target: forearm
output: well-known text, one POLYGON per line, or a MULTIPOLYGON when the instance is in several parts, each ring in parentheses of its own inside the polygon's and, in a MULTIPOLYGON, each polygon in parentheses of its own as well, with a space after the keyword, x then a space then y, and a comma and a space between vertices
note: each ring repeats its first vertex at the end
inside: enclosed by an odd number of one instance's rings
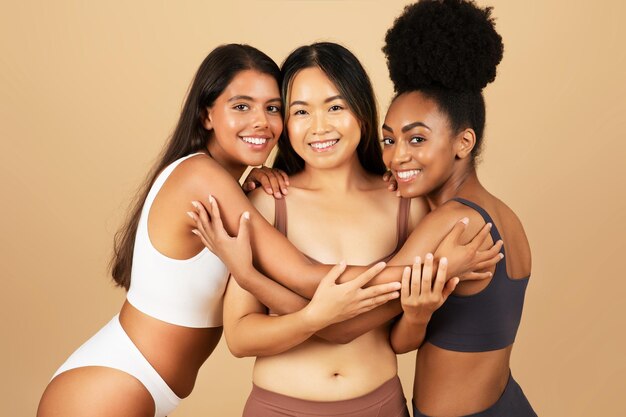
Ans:
POLYGON ((226 339, 230 350, 236 357, 259 356, 270 356, 284 352, 298 345, 306 340, 319 330, 308 316, 309 312, 305 309, 292 314, 281 316, 270 316, 260 313, 252 313, 239 319, 236 324, 226 331, 226 339))
POLYGON ((399 300, 393 300, 369 312, 360 315, 349 320, 331 325, 317 332, 315 335, 332 343, 337 343, 341 344, 348 343, 360 336, 386 323, 402 312, 401 306, 399 300))
POLYGON ((392 328, 390 337, 391 345, 395 353, 400 354, 412 351, 418 348, 423 342, 425 337, 428 320, 417 320, 411 321, 404 315, 402 315, 392 328))
POLYGON ((281 315, 293 313, 303 309, 308 304, 309 300, 300 296, 252 268, 247 274, 246 278, 240 280, 238 276, 235 278, 242 288, 254 295, 254 297, 271 310, 281 315))

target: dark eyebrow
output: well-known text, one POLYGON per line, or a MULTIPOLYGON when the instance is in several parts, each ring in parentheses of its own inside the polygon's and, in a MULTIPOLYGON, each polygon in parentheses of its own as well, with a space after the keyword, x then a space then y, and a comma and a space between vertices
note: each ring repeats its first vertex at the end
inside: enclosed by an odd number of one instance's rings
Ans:
MULTIPOLYGON (((335 95, 324 100, 324 103, 326 103, 339 99, 344 99, 343 96, 339 95, 335 95)), ((308 102, 306 102, 301 100, 297 100, 290 103, 290 106, 301 105, 308 105, 308 102)))
POLYGON ((270 99, 266 102, 268 103, 273 102, 277 102, 281 103, 282 101, 280 97, 277 97, 275 98, 270 99))
POLYGON ((394 133, 392 128, 388 126, 385 124, 383 124, 382 127, 383 130, 386 130, 392 133, 394 133))
POLYGON ((227 101, 230 102, 236 101, 240 100, 243 100, 254 101, 252 97, 244 95, 237 95, 232 97, 227 101))
POLYGON ((326 103, 339 99, 343 99, 343 96, 339 95, 335 95, 335 96, 330 97, 325 100, 324 103, 326 103))
POLYGON ((427 125, 423 123, 418 121, 419 122, 414 122, 407 125, 406 125, 401 129, 403 133, 405 133, 410 130, 416 127, 423 127, 429 130, 431 130, 427 125))

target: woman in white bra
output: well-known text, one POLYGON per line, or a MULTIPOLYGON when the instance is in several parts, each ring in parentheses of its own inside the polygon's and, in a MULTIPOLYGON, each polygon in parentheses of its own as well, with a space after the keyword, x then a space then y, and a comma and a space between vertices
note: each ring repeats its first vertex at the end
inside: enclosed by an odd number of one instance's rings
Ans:
MULTIPOLYGON (((230 203, 238 213, 251 208, 237 181, 248 165, 262 165, 282 132, 282 104, 279 91, 280 72, 276 64, 263 53, 249 46, 232 44, 218 47, 207 56, 196 74, 174 133, 137 198, 126 224, 116 238, 112 274, 117 284, 128 290, 127 298, 119 314, 83 345, 61 366, 44 392, 39 405, 37 416, 164 416, 170 413, 184 397, 191 393, 199 369, 218 343, 222 332, 222 299, 228 276, 226 266, 191 233, 196 224, 184 214, 190 210, 190 201, 203 199, 210 194, 230 203)), ((382 285, 361 290, 357 287, 374 275, 374 270, 351 283, 353 298, 319 297, 304 312, 315 319, 320 328, 378 305, 395 296, 396 285, 382 285)), ((306 272, 311 280, 319 280, 330 271, 330 266, 313 267, 278 233, 253 212, 252 217, 260 234, 269 233, 269 239, 277 242, 268 256, 259 258, 274 266, 267 271, 278 277, 296 276, 293 267, 306 272), (281 250, 281 256, 294 260, 285 269, 273 249, 281 250)), ((263 290, 257 295, 276 308, 275 287, 280 285, 267 279, 258 279, 252 285, 263 290), (272 294, 271 299, 264 298, 264 294, 272 294)), ((327 294, 344 290, 347 286, 332 285, 325 288, 327 294)), ((342 270, 336 267, 328 276, 333 281, 342 270)))
MULTIPOLYGON (((423 199, 401 200, 390 194, 381 176, 385 169, 377 132, 378 123, 373 90, 366 73, 354 55, 340 45, 329 43, 319 43, 298 48, 283 63, 283 94, 289 139, 281 139, 276 165, 290 173, 290 191, 286 198, 278 200, 257 191, 250 197, 260 213, 315 263, 333 264, 345 259, 350 264, 366 265, 391 258, 401 247, 411 230, 428 210, 423 199)), ((225 335, 231 351, 237 356, 257 356, 253 374, 253 388, 243 413, 244 417, 308 416, 385 417, 409 416, 397 374, 396 356, 390 346, 388 321, 401 311, 398 303, 388 303, 379 310, 352 320, 352 328, 344 327, 340 345, 311 335, 304 320, 301 325, 284 325, 289 316, 270 317, 263 303, 237 284, 240 277, 254 271, 236 272, 238 281, 230 280, 225 297, 225 335)), ((245 229, 243 239, 232 239, 214 248, 229 264, 229 256, 245 265, 245 229), (238 242, 242 245, 228 253, 238 242)), ((197 223, 206 244, 211 247, 211 224, 207 221, 197 223)), ((440 291, 437 303, 442 303, 457 283, 453 280, 440 291)), ((220 223, 216 203, 211 202, 212 223, 220 223)), ((439 280, 445 280, 445 268, 440 268, 439 280)), ((232 271, 238 271, 237 264, 232 264, 232 271)))

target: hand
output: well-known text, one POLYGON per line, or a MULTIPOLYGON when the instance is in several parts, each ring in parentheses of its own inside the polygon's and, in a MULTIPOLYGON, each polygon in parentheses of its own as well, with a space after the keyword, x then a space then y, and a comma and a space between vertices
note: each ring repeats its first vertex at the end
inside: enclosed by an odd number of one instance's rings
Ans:
POLYGON ((432 281, 433 269, 433 254, 426 254, 426 260, 422 268, 420 256, 416 258, 412 268, 406 267, 402 273, 401 303, 404 313, 404 318, 410 322, 421 325, 426 324, 430 319, 434 311, 440 307, 454 290, 460 279, 456 277, 446 281, 448 262, 445 257, 440 259, 434 284, 432 281))
POLYGON ((362 288, 366 283, 383 270, 386 265, 383 261, 375 265, 352 280, 338 285, 336 281, 345 270, 347 264, 343 262, 334 266, 321 281, 310 303, 305 308, 307 312, 307 316, 314 328, 321 329, 335 323, 347 320, 355 316, 371 310, 391 300, 399 297, 400 283, 394 282, 370 286, 366 288, 362 288))
POLYGON ((398 190, 398 186, 396 178, 393 176, 392 171, 389 170, 384 173, 382 178, 383 180, 384 181, 389 183, 388 188, 389 191, 395 191, 396 196, 399 197, 401 196, 399 191, 398 190))
POLYGON ((219 208, 215 199, 211 195, 209 198, 209 211, 207 211, 203 204, 197 201, 192 202, 195 212, 186 213, 194 220, 197 228, 191 231, 199 237, 203 244, 212 252, 219 257, 233 275, 238 278, 247 276, 246 268, 252 268, 252 253, 250 244, 249 229, 249 213, 245 212, 241 215, 240 220, 238 235, 231 237, 225 229, 221 220, 219 208))
POLYGON ((243 183, 242 188, 246 193, 252 191, 260 185, 263 188, 267 194, 272 195, 276 198, 279 199, 288 194, 289 179, 287 174, 283 170, 262 166, 259 168, 253 168, 249 173, 243 183))
POLYGON ((447 256, 449 263, 450 275, 457 276, 462 280, 478 280, 490 278, 493 274, 486 270, 492 267, 505 256, 500 252, 503 244, 502 240, 497 241, 488 250, 480 250, 481 245, 484 243, 491 230, 491 223, 487 223, 474 237, 470 242, 465 245, 461 245, 459 241, 469 222, 468 218, 462 218, 452 229, 439 245, 435 252, 435 257, 439 258, 443 256, 447 256))

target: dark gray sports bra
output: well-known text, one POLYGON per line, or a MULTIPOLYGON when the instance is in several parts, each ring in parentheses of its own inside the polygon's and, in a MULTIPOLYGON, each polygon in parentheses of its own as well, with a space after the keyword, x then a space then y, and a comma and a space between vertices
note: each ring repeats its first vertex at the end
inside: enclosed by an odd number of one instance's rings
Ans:
MULTIPOLYGON (((400 200, 397 218, 397 244, 392 253, 372 263, 373 264, 378 262, 390 260, 400 249, 403 245, 408 237, 409 232, 409 228, 408 224, 410 211, 411 199, 400 198, 400 200)), ((275 199, 275 210, 274 227, 280 232, 287 237, 287 211, 286 202, 284 198, 280 199, 275 199)), ((322 263, 307 255, 303 254, 314 263, 322 263)))
MULTIPOLYGON (((529 277, 518 279, 511 279, 506 272, 506 257, 497 264, 493 277, 489 284, 478 293, 467 296, 450 295, 444 304, 437 310, 433 314, 427 328, 426 341, 434 345, 447 350, 466 352, 478 352, 502 349, 513 343, 520 323, 524 300, 529 277)), ((498 230, 488 213, 481 207, 470 201, 458 198, 454 200, 475 210, 483 217, 484 221, 492 223, 491 235, 494 243, 501 238, 498 230)), ((500 252, 504 253, 504 246, 500 252)))

